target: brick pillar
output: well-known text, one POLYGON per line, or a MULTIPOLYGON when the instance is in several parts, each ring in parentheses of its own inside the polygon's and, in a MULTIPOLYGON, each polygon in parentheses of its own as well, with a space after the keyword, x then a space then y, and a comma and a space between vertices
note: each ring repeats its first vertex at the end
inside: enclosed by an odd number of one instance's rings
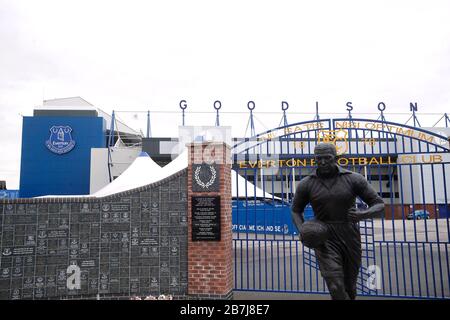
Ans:
POLYGON ((196 299, 232 299, 233 279, 232 230, 231 179, 231 155, 230 148, 226 143, 210 142, 187 144, 189 150, 188 181, 188 295, 196 299), (192 225, 192 196, 220 196, 220 241, 204 240, 194 241, 192 237, 193 230, 192 225), (195 179, 195 168, 205 162, 209 163, 214 162, 215 172, 218 171, 218 180, 212 191, 199 190, 197 183, 195 179))

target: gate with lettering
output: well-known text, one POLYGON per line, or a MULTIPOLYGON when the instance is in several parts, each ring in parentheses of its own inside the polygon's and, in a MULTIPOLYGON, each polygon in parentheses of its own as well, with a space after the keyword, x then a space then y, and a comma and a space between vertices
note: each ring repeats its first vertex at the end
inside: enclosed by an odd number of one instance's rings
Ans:
MULTIPOLYGON (((360 221, 363 258, 357 285, 358 295, 403 297, 449 298, 450 269, 449 264, 450 168, 449 131, 438 132, 381 120, 349 118, 306 121, 282 126, 240 141, 233 146, 233 206, 234 290, 291 292, 329 294, 318 267, 314 251, 303 246, 292 223, 290 208, 298 182, 315 169, 313 154, 315 145, 319 142, 330 142, 336 145, 340 166, 362 174, 382 197, 386 205, 384 217, 360 221)), ((308 206, 305 212, 305 220, 314 216, 313 210, 308 206)), ((359 198, 356 205, 361 208, 366 206, 359 198)))

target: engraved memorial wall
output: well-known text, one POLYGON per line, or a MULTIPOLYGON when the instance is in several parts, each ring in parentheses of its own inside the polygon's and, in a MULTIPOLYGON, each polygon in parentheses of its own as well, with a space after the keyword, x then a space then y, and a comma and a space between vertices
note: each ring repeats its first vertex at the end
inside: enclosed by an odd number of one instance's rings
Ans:
POLYGON ((0 200, 0 299, 85 299, 126 298, 134 296, 169 294, 182 297, 187 295, 188 275, 187 169, 159 182, 143 187, 103 198, 51 198, 0 200))

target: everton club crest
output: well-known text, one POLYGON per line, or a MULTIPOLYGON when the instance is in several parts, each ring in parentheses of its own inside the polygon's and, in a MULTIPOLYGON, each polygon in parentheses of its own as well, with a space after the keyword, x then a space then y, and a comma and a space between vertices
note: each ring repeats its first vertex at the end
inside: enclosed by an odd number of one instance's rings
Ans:
POLYGON ((64 154, 69 152, 73 149, 75 145, 75 141, 73 140, 71 135, 72 129, 70 126, 52 126, 50 129, 50 135, 49 139, 45 143, 48 149, 52 152, 58 154, 64 154))
POLYGON ((331 143, 335 145, 336 147, 337 155, 341 155, 347 152, 348 148, 348 132, 344 130, 340 129, 341 130, 322 130, 318 132, 318 137, 317 142, 320 143, 322 142, 327 143, 331 143))

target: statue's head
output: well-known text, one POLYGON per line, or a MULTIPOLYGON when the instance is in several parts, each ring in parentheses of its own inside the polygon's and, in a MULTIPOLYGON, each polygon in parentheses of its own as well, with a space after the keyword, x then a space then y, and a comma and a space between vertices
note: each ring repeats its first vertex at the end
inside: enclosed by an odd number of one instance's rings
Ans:
POLYGON ((314 153, 314 158, 317 165, 320 173, 325 175, 333 173, 336 168, 338 158, 336 148, 334 144, 328 143, 320 143, 315 146, 314 153))

